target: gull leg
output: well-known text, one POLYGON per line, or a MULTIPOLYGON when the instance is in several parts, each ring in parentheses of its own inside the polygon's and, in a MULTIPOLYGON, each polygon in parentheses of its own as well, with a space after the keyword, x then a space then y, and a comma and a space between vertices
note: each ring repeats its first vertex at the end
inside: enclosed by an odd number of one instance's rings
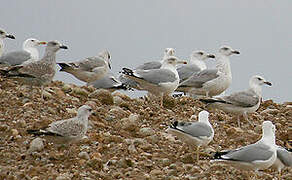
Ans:
POLYGON ((163 107, 163 96, 164 95, 160 96, 160 106, 163 107))
POLYGON ((206 97, 209 97, 209 92, 207 91, 206 93, 206 97))
POLYGON ((237 119, 238 123, 238 127, 240 128, 241 127, 240 124, 240 116, 239 114, 237 119))
POLYGON ((282 179, 281 178, 281 171, 282 170, 278 171, 278 180, 282 179))
POLYGON ((248 120, 248 116, 246 112, 244 112, 243 115, 244 118, 253 128, 254 126, 255 125, 248 120))
POLYGON ((44 100, 44 93, 43 95, 44 90, 44 86, 42 84, 41 89, 41 99, 44 100))

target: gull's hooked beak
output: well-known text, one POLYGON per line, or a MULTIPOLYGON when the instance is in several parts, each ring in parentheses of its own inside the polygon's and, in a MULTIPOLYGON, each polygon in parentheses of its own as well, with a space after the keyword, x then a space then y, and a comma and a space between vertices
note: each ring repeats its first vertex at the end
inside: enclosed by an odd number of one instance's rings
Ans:
POLYGON ((269 86, 272 86, 272 83, 267 81, 263 82, 269 86))
POLYGON ((68 47, 64 45, 61 45, 60 48, 63 49, 68 49, 68 47))
POLYGON ((208 54, 207 57, 210 58, 215 58, 215 55, 211 54, 208 54))
POLYGON ((40 45, 46 45, 48 43, 44 41, 41 41, 37 43, 40 45))
POLYGON ((9 34, 7 34, 6 37, 11 39, 15 39, 15 37, 13 35, 9 34))
POLYGON ((240 52, 236 50, 233 50, 232 53, 235 54, 240 54, 240 52))

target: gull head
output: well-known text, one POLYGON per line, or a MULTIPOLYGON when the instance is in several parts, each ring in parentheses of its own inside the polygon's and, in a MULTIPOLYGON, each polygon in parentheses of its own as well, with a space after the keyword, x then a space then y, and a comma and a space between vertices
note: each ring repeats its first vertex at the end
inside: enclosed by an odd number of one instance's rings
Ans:
POLYGON ((164 56, 166 57, 170 56, 174 56, 175 52, 176 51, 172 48, 166 48, 164 52, 164 56))
POLYGON ((187 62, 182 60, 180 60, 176 57, 174 56, 170 56, 166 58, 163 63, 170 64, 168 65, 173 65, 174 67, 178 64, 187 64, 187 62))
POLYGON ((262 77, 258 75, 254 75, 256 76, 252 76, 249 83, 251 87, 252 86, 256 85, 259 86, 265 85, 272 86, 272 83, 271 83, 267 81, 262 77))
POLYGON ((191 55, 191 59, 205 60, 209 58, 215 58, 215 55, 211 54, 207 54, 207 53, 201 50, 199 51, 193 51, 191 55))
POLYGON ((23 44, 23 48, 26 49, 24 48, 29 48, 36 47, 40 45, 43 45, 48 44, 46 42, 37 40, 38 39, 32 38, 28 38, 30 39, 25 40, 23 44))
POLYGON ((236 50, 233 50, 231 47, 227 46, 223 46, 219 49, 219 53, 223 54, 221 55, 229 56, 233 54, 240 54, 240 52, 236 50))
POLYGON ((108 65, 109 69, 111 69, 111 65, 110 62, 111 56, 109 52, 110 51, 104 50, 102 51, 97 55, 100 57, 105 60, 105 61, 108 65))
POLYGON ((0 29, 0 38, 2 39, 6 38, 15 39, 15 37, 13 35, 9 34, 7 34, 4 30, 0 29))
POLYGON ((52 41, 49 41, 47 44, 46 50, 53 51, 51 52, 56 52, 60 49, 68 49, 68 47, 62 44, 56 40, 52 41))
POLYGON ((87 105, 84 105, 82 106, 78 109, 77 116, 82 117, 89 117, 93 112, 91 107, 87 105))
POLYGON ((209 112, 204 110, 202 111, 198 114, 198 121, 200 122, 209 123, 209 112))

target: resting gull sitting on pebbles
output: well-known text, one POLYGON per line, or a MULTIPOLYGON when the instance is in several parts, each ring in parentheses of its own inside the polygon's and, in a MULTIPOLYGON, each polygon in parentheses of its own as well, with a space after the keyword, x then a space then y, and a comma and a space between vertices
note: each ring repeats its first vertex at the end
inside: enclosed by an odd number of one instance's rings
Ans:
POLYGON ((38 39, 30 38, 26 40, 25 40, 23 44, 23 50, 19 51, 15 51, 11 52, 5 54, 0 57, 0 64, 4 64, 12 66, 23 64, 27 64, 31 62, 39 60, 39 53, 37 48, 36 47, 43 44, 46 44, 46 42, 37 40, 38 39))
POLYGON ((215 152, 214 159, 210 162, 214 162, 228 164, 238 169, 243 170, 253 170, 257 171, 266 169, 273 165, 277 158, 276 146, 275 141, 275 127, 271 121, 264 121, 262 125, 262 138, 257 142, 237 149, 231 150, 227 150, 220 152, 215 152))
POLYGON ((78 110, 77 115, 76 117, 64 120, 60 120, 52 123, 48 125, 48 127, 42 129, 34 130, 27 130, 28 134, 33 134, 38 136, 41 135, 57 137, 56 138, 57 143, 66 143, 75 142, 81 140, 85 136, 88 129, 88 119, 89 117, 92 113, 92 109, 91 107, 87 105, 82 105, 78 110))
POLYGON ((284 148, 280 146, 277 146, 277 158, 276 160, 272 166, 272 168, 278 170, 278 179, 281 179, 281 171, 285 166, 290 167, 292 167, 292 156, 291 152, 290 152, 284 148))
POLYGON ((220 94, 226 90, 230 85, 232 80, 231 68, 230 65, 229 56, 233 55, 234 54, 239 54, 239 51, 234 50, 230 47, 226 46, 223 46, 223 47, 219 49, 219 53, 216 56, 216 69, 206 69, 202 71, 196 73, 184 81, 180 83, 179 87, 178 87, 177 91, 186 92, 187 92, 192 95, 201 95, 209 97, 215 96, 220 94))
MULTIPOLYGON (((256 111, 259 107, 261 102, 262 94, 262 90, 261 86, 265 84, 270 86, 272 85, 271 83, 266 81, 263 77, 256 75, 250 78, 249 84, 250 88, 244 91, 236 92, 228 96, 226 96, 215 98, 200 99, 200 101, 202 101, 208 104, 207 107, 210 108, 217 108, 222 110, 228 112, 236 114, 243 115, 246 120, 253 126, 253 125, 248 119, 248 113, 252 113, 256 111)), ((240 116, 238 116, 238 125, 240 128, 240 116)))
POLYGON ((104 77, 108 72, 111 67, 109 59, 111 58, 110 54, 107 50, 103 50, 105 51, 100 52, 97 56, 85 58, 85 59, 79 61, 67 63, 56 63, 61 67, 60 71, 64 71, 71 74, 78 79, 84 82, 90 83, 100 79, 104 77))
POLYGON ((147 90, 150 93, 154 95, 159 97, 160 95, 160 102, 161 108, 163 105, 163 96, 165 95, 169 95, 174 92, 174 91, 177 87, 179 83, 179 77, 175 66, 178 64, 186 64, 186 62, 184 61, 179 60, 175 57, 173 56, 172 56, 165 58, 162 65, 160 69, 140 70, 132 70, 124 67, 122 72, 126 77, 138 82, 141 89, 147 90))

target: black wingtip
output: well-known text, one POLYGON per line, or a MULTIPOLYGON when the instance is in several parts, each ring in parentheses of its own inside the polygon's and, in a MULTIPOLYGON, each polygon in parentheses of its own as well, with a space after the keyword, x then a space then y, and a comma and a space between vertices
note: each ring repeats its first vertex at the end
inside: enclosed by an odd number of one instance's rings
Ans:
POLYGON ((32 134, 36 136, 46 135, 51 136, 61 136, 61 135, 51 132, 40 130, 27 130, 28 135, 29 134, 32 134))
POLYGON ((204 103, 209 104, 218 102, 222 103, 229 104, 228 102, 222 100, 216 99, 200 99, 198 100, 204 103))
POLYGON ((171 123, 170 128, 177 129, 178 123, 180 122, 177 121, 175 121, 171 123))
POLYGON ((65 70, 72 67, 65 63, 56 63, 62 68, 58 71, 67 71, 65 70))
POLYGON ((121 73, 126 75, 133 76, 133 70, 132 70, 128 68, 122 68, 122 72, 121 73))
POLYGON ((228 153, 226 152, 218 152, 218 151, 214 154, 213 159, 223 159, 222 156, 228 153))

